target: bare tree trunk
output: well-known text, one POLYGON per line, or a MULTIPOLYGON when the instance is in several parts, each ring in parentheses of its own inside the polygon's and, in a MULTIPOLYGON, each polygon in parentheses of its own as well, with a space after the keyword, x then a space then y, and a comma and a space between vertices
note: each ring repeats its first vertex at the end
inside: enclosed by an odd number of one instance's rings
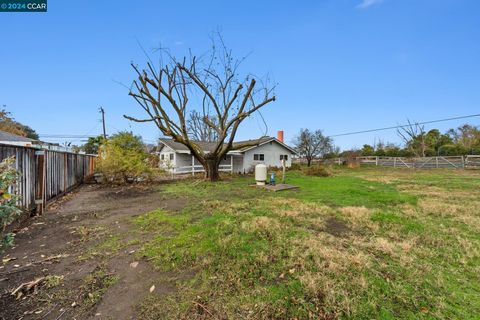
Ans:
POLYGON ((204 164, 203 164, 205 171, 205 179, 207 179, 213 182, 218 181, 220 180, 219 169, 219 160, 215 158, 211 159, 206 159, 204 164))
POLYGON ((310 167, 311 165, 312 158, 308 157, 307 158, 307 167, 310 167))

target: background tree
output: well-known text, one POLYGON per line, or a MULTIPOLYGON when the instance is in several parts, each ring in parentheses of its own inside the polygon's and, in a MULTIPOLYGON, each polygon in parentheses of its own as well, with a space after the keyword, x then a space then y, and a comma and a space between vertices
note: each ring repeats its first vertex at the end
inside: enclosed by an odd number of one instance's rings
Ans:
POLYGON ((433 129, 429 131, 426 134, 425 138, 427 146, 427 155, 430 156, 434 156, 438 155, 440 150, 442 146, 446 145, 451 144, 454 142, 448 134, 443 134, 437 129, 433 129))
POLYGON ((81 148, 81 150, 88 154, 98 154, 98 151, 101 145, 105 141, 104 136, 101 135, 94 137, 89 137, 87 141, 81 148))
POLYGON ((209 53, 202 58, 192 55, 178 60, 165 50, 158 69, 150 61, 144 70, 135 65, 131 64, 137 75, 137 79, 133 83, 130 94, 147 114, 145 120, 125 115, 127 119, 138 122, 154 122, 164 136, 170 137, 175 141, 185 145, 205 169, 205 177, 213 181, 219 180, 219 164, 228 151, 254 145, 259 142, 253 141, 242 144, 234 144, 234 139, 242 122, 266 105, 274 101, 273 87, 269 87, 267 78, 264 82, 252 75, 240 76, 240 66, 244 59, 237 59, 233 57, 231 50, 227 49, 220 35, 216 35, 212 41, 212 48, 209 53), (187 121, 192 111, 197 112, 195 119, 211 130, 215 131, 214 147, 206 153, 192 137, 192 123, 187 121))
POLYGON ((311 165, 312 160, 318 157, 322 157, 329 153, 333 151, 333 146, 332 139, 323 135, 321 130, 310 131, 309 129, 301 129, 299 134, 295 138, 293 142, 295 148, 300 157, 304 157, 307 161, 307 166, 311 165))
POLYGON ((152 172, 148 159, 148 154, 145 150, 145 146, 140 136, 136 136, 129 132, 124 131, 113 135, 106 141, 103 142, 99 150, 98 171, 102 173, 109 182, 131 182, 140 178, 149 178, 152 172))
POLYGON ((218 138, 218 132, 214 129, 218 124, 218 120, 215 118, 211 119, 213 126, 207 125, 207 123, 205 122, 201 113, 194 110, 190 113, 190 117, 187 122, 187 126, 189 131, 189 135, 192 140, 196 141, 211 142, 215 142, 218 138))
POLYGON ((368 144, 364 144, 361 150, 360 151, 362 156, 371 156, 375 155, 375 151, 374 147, 368 144))
POLYGON ((426 137, 424 126, 420 125, 417 123, 413 123, 408 119, 408 125, 401 127, 397 129, 397 133, 404 143, 406 147, 418 157, 425 157, 427 148, 426 137))
POLYGON ((470 150, 475 149, 480 147, 480 131, 479 127, 473 126, 468 124, 464 124, 456 129, 450 129, 447 133, 451 138, 455 144, 462 148, 466 150, 470 150))
POLYGON ((385 143, 381 140, 373 146, 365 144, 360 151, 362 156, 367 156, 372 155, 372 149, 375 156, 394 156, 398 157, 427 156, 456 156, 472 154, 473 155, 480 154, 480 128, 469 124, 465 124, 455 129, 451 129, 444 133, 437 129, 432 129, 427 132, 421 126, 410 122, 404 129, 399 129, 399 133, 404 143, 404 149, 392 143, 385 143))
POLYGON ((15 121, 11 115, 11 113, 6 110, 5 107, 0 110, 0 131, 3 131, 21 136, 36 140, 40 139, 38 135, 33 129, 28 126, 15 121))

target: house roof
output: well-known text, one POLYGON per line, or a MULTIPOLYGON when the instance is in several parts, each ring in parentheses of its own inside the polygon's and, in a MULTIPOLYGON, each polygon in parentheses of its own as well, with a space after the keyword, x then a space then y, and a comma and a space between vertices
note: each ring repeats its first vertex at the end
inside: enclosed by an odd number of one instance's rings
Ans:
MULTIPOLYGON (((254 139, 234 142, 234 147, 242 144, 249 143, 255 143, 257 144, 230 151, 233 152, 237 152, 242 153, 248 150, 252 149, 269 142, 274 141, 278 143, 287 149, 294 153, 296 153, 294 149, 283 143, 274 137, 270 137, 266 136, 268 137, 263 137, 258 139, 254 139)), ((160 138, 160 142, 173 150, 177 152, 184 152, 189 153, 189 149, 184 145, 171 139, 160 138)), ((195 141, 195 143, 201 147, 203 151, 212 151, 215 147, 216 143, 212 142, 195 141)))
POLYGON ((21 136, 9 133, 4 131, 0 131, 0 141, 17 142, 27 142, 32 143, 36 141, 37 140, 35 140, 21 136))

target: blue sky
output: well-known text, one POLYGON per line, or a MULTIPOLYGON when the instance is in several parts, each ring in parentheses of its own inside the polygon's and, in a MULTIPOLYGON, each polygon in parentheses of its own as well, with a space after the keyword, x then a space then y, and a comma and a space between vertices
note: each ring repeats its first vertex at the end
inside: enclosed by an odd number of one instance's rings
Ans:
MULTIPOLYGON (((122 114, 140 115, 141 111, 118 82, 129 84, 134 78, 129 62, 144 63, 145 58, 137 43, 137 39, 148 51, 161 45, 180 55, 190 48, 195 52, 203 53, 208 48, 210 32, 220 28, 228 45, 239 57, 251 52, 243 68, 258 75, 270 74, 277 83, 277 101, 264 109, 263 115, 273 136, 279 128, 285 130, 286 140, 290 141, 300 128, 322 129, 327 135, 393 125, 405 122, 407 118, 417 121, 433 120, 446 117, 480 113, 480 0, 382 0, 250 1, 138 1, 48 0, 48 13, 0 13, 2 36, 0 40, 0 105, 5 104, 18 120, 29 125, 42 134, 98 134, 100 130, 98 107, 103 106, 106 111, 108 133, 126 129, 142 135, 148 143, 160 135, 152 124, 136 124, 123 119, 122 114)), ((343 148, 358 147, 379 138, 385 141, 400 142, 394 131, 345 136, 334 141, 343 148)), ((262 132, 259 119, 255 118, 245 123, 238 135, 239 139, 255 137, 262 132)), ((466 121, 454 121, 435 125, 443 130, 460 125, 466 121)), ((474 118, 468 122, 479 125, 480 119, 474 118)))

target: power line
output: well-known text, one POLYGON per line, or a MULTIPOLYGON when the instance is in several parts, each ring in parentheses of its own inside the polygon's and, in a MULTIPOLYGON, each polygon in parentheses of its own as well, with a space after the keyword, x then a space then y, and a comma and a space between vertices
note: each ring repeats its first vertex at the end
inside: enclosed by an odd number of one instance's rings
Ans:
MULTIPOLYGON (((400 125, 388 127, 373 129, 344 133, 332 135, 327 136, 331 138, 336 137, 345 136, 358 134, 365 133, 388 130, 402 128, 407 127, 411 124, 407 124, 405 125, 400 125)), ((418 125, 429 124, 448 121, 476 117, 480 117, 480 114, 474 114, 472 115, 462 116, 447 118, 443 119, 411 123, 414 125, 418 125)))
POLYGON ((60 134, 39 134, 40 137, 47 138, 83 138, 96 137, 96 135, 78 135, 60 134))
MULTIPOLYGON (((373 132, 382 131, 401 128, 410 126, 406 123, 405 125, 401 125, 372 129, 344 133, 331 135, 328 135, 328 137, 336 137, 352 135, 373 132)), ((44 138, 73 139, 77 138, 79 139, 92 137, 96 137, 96 135, 88 135, 60 134, 39 134, 39 136, 44 138)), ((417 124, 418 125, 429 124, 448 121, 478 117, 480 117, 480 114, 475 114, 471 115, 454 117, 428 121, 420 122, 416 122, 412 123, 413 125, 417 124)))

